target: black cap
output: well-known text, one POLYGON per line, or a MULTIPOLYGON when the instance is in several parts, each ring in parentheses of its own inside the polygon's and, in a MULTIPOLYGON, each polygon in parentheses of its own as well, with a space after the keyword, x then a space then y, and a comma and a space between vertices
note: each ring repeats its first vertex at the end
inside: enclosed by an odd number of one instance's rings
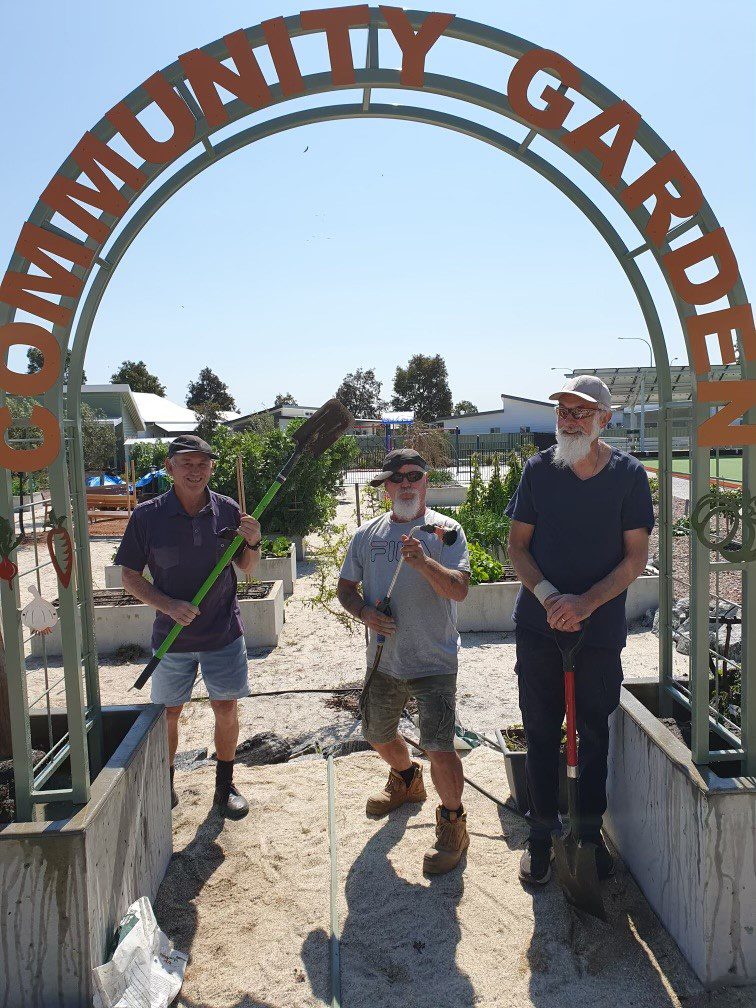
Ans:
POLYGON ((376 487, 382 485, 388 477, 395 473, 405 465, 415 465, 424 470, 427 470, 427 462, 419 453, 412 449, 405 448, 393 450, 386 455, 382 464, 382 471, 370 481, 370 485, 376 487))
POLYGON ((208 443, 196 435, 186 434, 178 437, 171 442, 168 449, 168 459, 180 453, 196 452, 200 452, 207 455, 213 459, 219 458, 208 443))

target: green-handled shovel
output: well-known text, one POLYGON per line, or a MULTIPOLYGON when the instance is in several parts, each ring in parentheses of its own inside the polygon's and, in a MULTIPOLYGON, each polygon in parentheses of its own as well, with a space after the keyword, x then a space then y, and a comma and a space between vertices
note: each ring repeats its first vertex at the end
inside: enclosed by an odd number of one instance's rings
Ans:
MULTIPOLYGON (((297 446, 283 466, 265 495, 252 512, 254 518, 259 519, 273 499, 306 450, 313 458, 317 458, 337 441, 353 422, 353 416, 336 398, 329 400, 291 434, 297 446)), ((236 535, 191 601, 192 606, 198 607, 244 540, 241 535, 236 535)), ((149 679, 162 658, 167 653, 183 628, 181 624, 176 622, 166 637, 134 684, 134 689, 141 689, 149 679)))

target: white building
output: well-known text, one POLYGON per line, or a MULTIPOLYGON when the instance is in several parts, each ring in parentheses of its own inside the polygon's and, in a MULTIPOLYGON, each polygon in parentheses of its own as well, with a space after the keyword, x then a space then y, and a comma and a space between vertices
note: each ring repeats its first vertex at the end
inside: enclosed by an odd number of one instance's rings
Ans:
POLYGON ((503 394, 501 409, 470 414, 462 416, 441 418, 440 422, 446 430, 458 428, 461 434, 548 433, 553 433, 555 421, 554 412, 554 403, 503 394))

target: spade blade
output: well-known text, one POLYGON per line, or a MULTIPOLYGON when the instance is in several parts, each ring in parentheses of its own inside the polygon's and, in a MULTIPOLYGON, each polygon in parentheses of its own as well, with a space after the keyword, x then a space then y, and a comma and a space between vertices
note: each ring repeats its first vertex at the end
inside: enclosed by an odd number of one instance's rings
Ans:
POLYGON ((596 864, 596 844, 580 843, 570 831, 567 837, 554 837, 555 857, 557 876, 568 903, 574 907, 604 921, 607 919, 601 894, 596 864))
POLYGON ((300 452, 305 449, 315 458, 318 457, 338 440, 354 422, 352 415, 337 399, 333 398, 328 401, 291 434, 300 452))

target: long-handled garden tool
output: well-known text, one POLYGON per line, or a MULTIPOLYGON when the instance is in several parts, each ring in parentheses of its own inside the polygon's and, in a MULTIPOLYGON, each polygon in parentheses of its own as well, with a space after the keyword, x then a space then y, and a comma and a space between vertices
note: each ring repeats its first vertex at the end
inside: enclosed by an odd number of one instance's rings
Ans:
MULTIPOLYGON (((252 517, 259 519, 306 451, 316 459, 336 442, 339 437, 353 424, 353 416, 336 398, 329 400, 291 434, 296 446, 294 452, 287 460, 264 496, 252 513, 252 517)), ((198 607, 245 539, 240 535, 236 535, 191 601, 192 606, 198 607)), ((141 689, 149 679, 162 658, 170 648, 183 628, 181 624, 175 623, 164 640, 134 684, 134 689, 141 689)))
POLYGON ((583 619, 581 630, 576 632, 553 631, 561 654, 564 673, 567 732, 567 792, 570 829, 566 837, 555 837, 555 856, 557 875, 568 902, 575 907, 605 921, 606 917, 598 880, 596 860, 596 844, 582 840, 579 797, 574 668, 575 657, 583 642, 587 621, 583 619))
MULTIPOLYGON (((458 536, 457 530, 431 524, 424 524, 412 528, 409 534, 410 539, 418 530, 434 534, 446 545, 453 545, 458 536)), ((390 599, 404 562, 404 558, 402 555, 384 598, 377 603, 375 608, 384 615, 391 616, 390 599)), ((376 651, 373 663, 366 680, 366 685, 379 666, 386 637, 378 633, 376 651)))

